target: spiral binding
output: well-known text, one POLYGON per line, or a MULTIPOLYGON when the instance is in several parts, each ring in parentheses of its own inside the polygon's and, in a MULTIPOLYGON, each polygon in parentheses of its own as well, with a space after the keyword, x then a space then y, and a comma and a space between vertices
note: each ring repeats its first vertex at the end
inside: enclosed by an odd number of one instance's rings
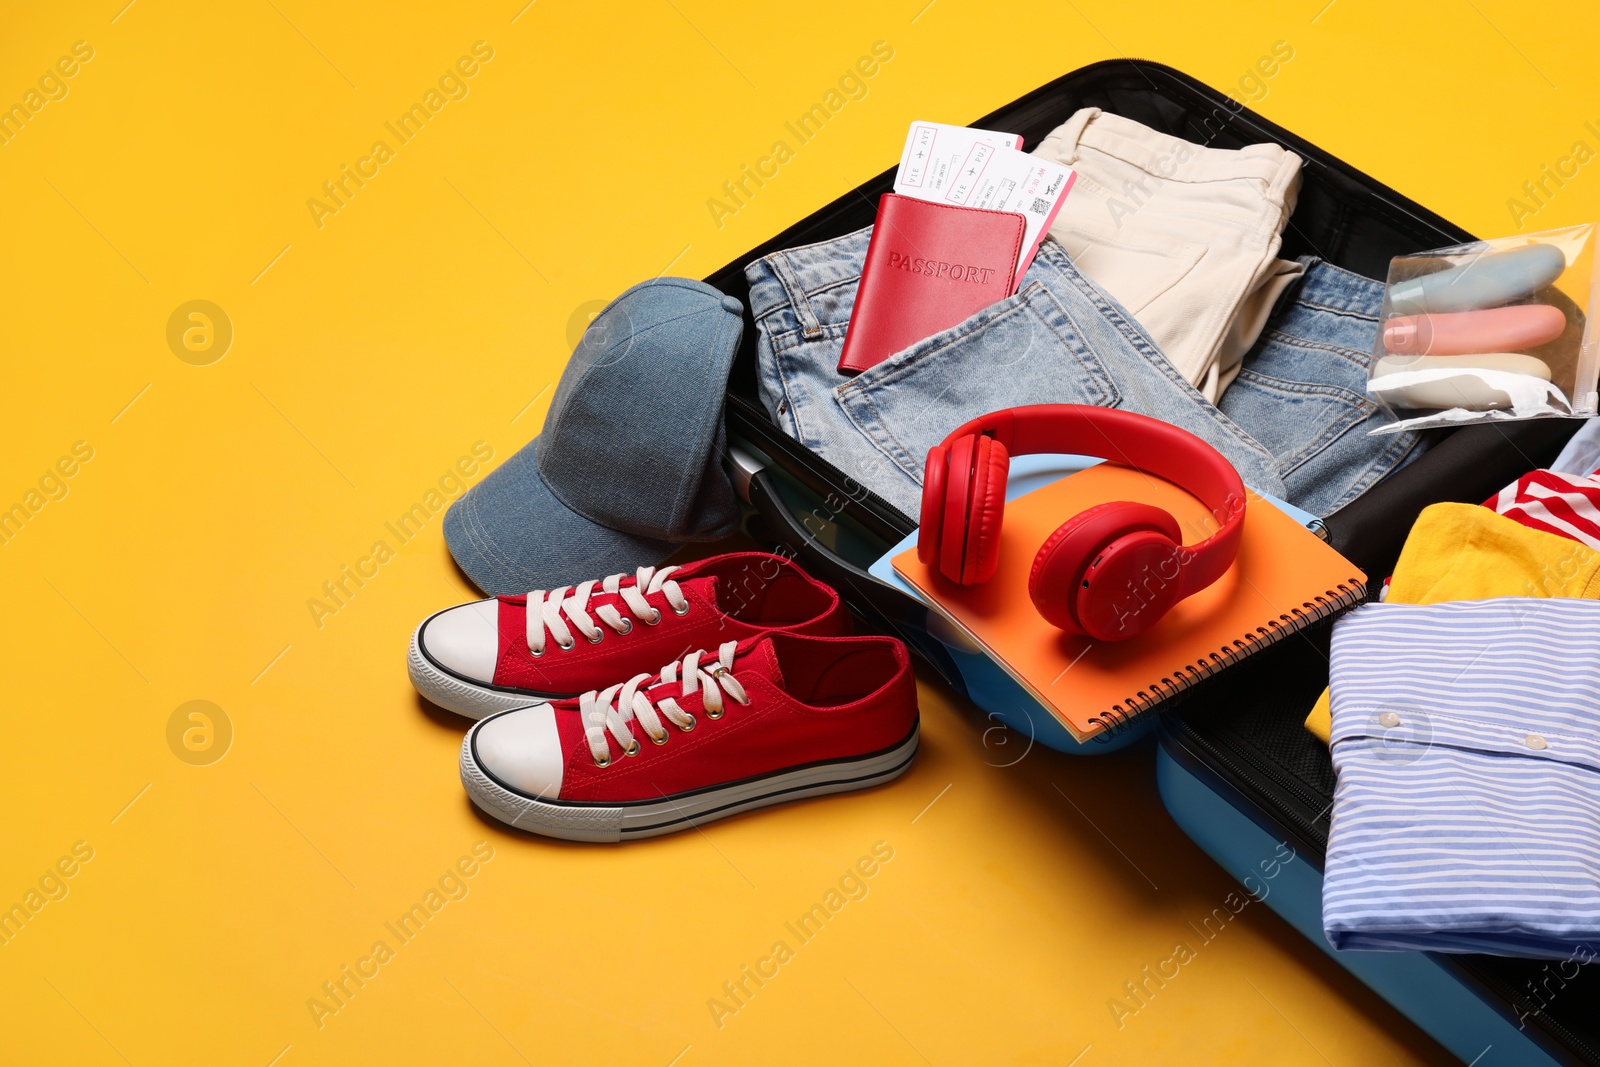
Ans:
POLYGON ((1191 665, 1187 665, 1127 697, 1106 712, 1090 718, 1089 723, 1111 732, 1120 731, 1135 716, 1290 635, 1359 604, 1367 595, 1365 583, 1352 578, 1226 645, 1191 665))

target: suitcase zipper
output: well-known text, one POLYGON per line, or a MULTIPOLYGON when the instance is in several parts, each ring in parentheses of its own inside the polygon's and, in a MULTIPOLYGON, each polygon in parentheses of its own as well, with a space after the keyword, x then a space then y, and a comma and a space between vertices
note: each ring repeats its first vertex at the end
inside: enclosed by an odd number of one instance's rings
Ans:
MULTIPOLYGON (((1328 813, 1331 809, 1331 800, 1281 771, 1257 760, 1245 753, 1231 754, 1178 716, 1168 715, 1165 722, 1175 732, 1181 735, 1184 743, 1202 750, 1208 758, 1223 767, 1237 780, 1249 786, 1264 799, 1273 802, 1280 801, 1280 796, 1274 795, 1274 788, 1296 801, 1302 810, 1293 810, 1280 803, 1271 803, 1269 810, 1271 814, 1290 819, 1308 840, 1322 853, 1326 850, 1328 813), (1304 816, 1303 811, 1319 812, 1315 817, 1304 816)), ((1323 858, 1319 854, 1316 859, 1319 868, 1323 858)))

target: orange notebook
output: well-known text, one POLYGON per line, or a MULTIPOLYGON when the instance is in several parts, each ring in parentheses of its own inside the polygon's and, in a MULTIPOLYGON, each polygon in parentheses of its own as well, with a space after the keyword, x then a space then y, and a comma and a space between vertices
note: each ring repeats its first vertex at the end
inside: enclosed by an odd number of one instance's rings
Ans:
POLYGON ((1365 574, 1270 502, 1250 493, 1239 554, 1232 568, 1215 584, 1180 603, 1150 631, 1128 642, 1107 643, 1065 634, 1043 621, 1026 593, 1029 573, 1038 548, 1065 519, 1094 505, 1119 499, 1146 502, 1167 509, 1182 525, 1187 543, 1195 543, 1216 526, 1205 506, 1183 490, 1163 480, 1126 467, 1104 463, 1082 470, 1007 503, 997 573, 988 584, 964 587, 950 582, 918 560, 915 547, 894 557, 894 570, 983 648, 1082 742, 1115 726, 1248 655, 1365 598, 1365 574))

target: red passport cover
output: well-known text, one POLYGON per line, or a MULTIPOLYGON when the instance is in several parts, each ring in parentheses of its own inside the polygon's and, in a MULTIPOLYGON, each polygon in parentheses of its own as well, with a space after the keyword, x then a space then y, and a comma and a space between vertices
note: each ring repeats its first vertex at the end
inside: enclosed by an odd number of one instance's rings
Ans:
POLYGON ((953 326, 1012 293, 1016 280, 1014 276, 1024 235, 1025 219, 1021 214, 940 204, 888 193, 881 198, 838 368, 843 375, 856 375, 928 336, 953 326))

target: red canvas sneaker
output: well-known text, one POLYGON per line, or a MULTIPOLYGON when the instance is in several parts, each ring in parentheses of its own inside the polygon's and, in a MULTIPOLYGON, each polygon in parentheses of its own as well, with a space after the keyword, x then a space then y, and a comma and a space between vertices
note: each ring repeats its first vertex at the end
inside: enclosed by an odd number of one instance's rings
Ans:
POLYGON ((690 651, 779 631, 832 635, 849 633, 849 617, 836 592, 782 557, 762 552, 730 553, 678 566, 639 569, 635 575, 619 574, 569 587, 476 601, 439 612, 425 620, 413 634, 408 659, 411 681, 426 698, 441 707, 475 718, 541 701, 578 695, 660 667, 690 651))
POLYGON ((462 781, 475 804, 490 816, 518 828, 569 840, 612 842, 664 834, 748 810, 810 796, 861 789, 895 778, 909 767, 918 746, 917 691, 904 644, 888 637, 814 637, 780 633, 691 654, 656 676, 646 675, 577 698, 504 712, 477 723, 464 739, 460 760, 462 781))

